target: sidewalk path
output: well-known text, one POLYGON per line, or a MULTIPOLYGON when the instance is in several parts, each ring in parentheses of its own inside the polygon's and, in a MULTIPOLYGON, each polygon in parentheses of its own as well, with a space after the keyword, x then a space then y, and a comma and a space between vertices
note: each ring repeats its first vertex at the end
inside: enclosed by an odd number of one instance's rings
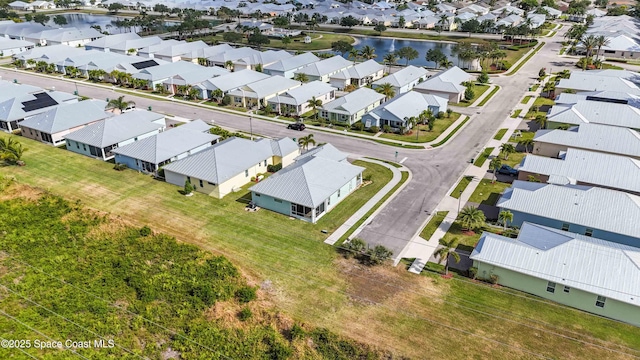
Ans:
MULTIPOLYGON (((459 211, 467 202, 487 172, 490 161, 486 160, 481 168, 469 163, 469 165, 459 180, 466 176, 472 176, 473 179, 463 192, 458 200, 449 195, 458 184, 459 181, 452 186, 433 212, 420 228, 401 256, 403 258, 416 258, 410 267, 409 271, 416 274, 420 273, 428 261, 437 261, 433 256, 433 254, 439 246, 439 241, 447 232, 452 224, 456 219, 459 211), (434 215, 437 211, 448 211, 448 214, 430 239, 424 239, 418 235, 434 215)), ((534 91, 527 91, 523 96, 532 96, 532 100, 528 101, 527 104, 518 103, 514 110, 521 109, 521 116, 515 118, 507 117, 500 128, 507 128, 508 130, 501 140, 490 139, 484 148, 492 147, 494 148, 489 159, 498 155, 500 145, 509 140, 534 102, 536 97, 539 96, 546 81, 549 77, 547 77, 543 83, 534 91)))
MULTIPOLYGON (((369 162, 384 166, 391 170, 393 174, 392 179, 371 198, 323 242, 333 245, 350 229, 374 207, 378 202, 400 182, 402 176, 400 169, 381 161, 365 158, 361 158, 360 160, 369 162)), ((356 236, 361 228, 365 226, 368 222, 372 221, 379 211, 384 208, 389 201, 394 197, 393 193, 365 222, 359 226, 349 238, 356 236)), ((408 169, 404 169, 404 171, 408 171, 408 169)), ((409 180, 404 183, 407 184, 409 180)), ((398 191, 395 192, 397 195, 398 191)))

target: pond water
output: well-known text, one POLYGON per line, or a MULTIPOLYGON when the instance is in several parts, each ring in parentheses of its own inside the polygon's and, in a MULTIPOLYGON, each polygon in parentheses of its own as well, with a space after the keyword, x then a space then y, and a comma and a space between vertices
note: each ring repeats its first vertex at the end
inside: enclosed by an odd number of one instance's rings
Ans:
MULTIPOLYGON (((376 60, 381 63, 384 56, 388 53, 396 51, 403 47, 410 47, 416 49, 420 55, 416 59, 409 61, 409 65, 435 67, 436 63, 425 60, 425 56, 428 50, 434 48, 439 48, 443 53, 447 55, 454 65, 459 66, 457 56, 451 56, 451 50, 454 44, 437 42, 409 40, 403 39, 394 39, 374 37, 357 37, 358 44, 354 46, 357 50, 365 46, 369 46, 375 48, 376 60)), ((404 59, 398 59, 398 64, 404 65, 407 61, 404 59)))
MULTIPOLYGON (((96 15, 80 13, 75 13, 71 14, 60 14, 67 19, 67 25, 63 25, 62 27, 75 27, 79 29, 87 29, 94 25, 98 25, 104 31, 114 34, 123 33, 129 31, 129 29, 121 28, 117 28, 112 22, 117 20, 130 19, 130 17, 103 15, 96 15)), ((53 23, 53 16, 51 16, 51 20, 46 24, 50 26, 59 27, 53 23)), ((175 25, 175 22, 165 22, 165 25, 175 25)), ((134 28, 133 31, 140 31, 140 28, 134 28)))

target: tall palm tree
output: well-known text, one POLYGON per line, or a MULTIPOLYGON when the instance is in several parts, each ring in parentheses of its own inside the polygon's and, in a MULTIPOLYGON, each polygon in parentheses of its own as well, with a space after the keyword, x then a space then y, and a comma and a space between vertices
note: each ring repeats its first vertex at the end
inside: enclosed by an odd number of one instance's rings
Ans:
POLYGON ((441 14, 439 20, 437 24, 437 28, 439 31, 440 32, 444 30, 445 28, 449 26, 449 20, 447 15, 445 14, 441 14))
POLYGON ((599 58, 599 55, 600 51, 603 46, 608 46, 610 41, 609 38, 608 38, 603 35, 598 35, 595 40, 595 44, 597 48, 596 58, 596 62, 599 58))
POLYGON ((509 155, 515 153, 516 151, 515 147, 510 143, 505 143, 500 146, 500 151, 503 155, 504 156, 504 160, 508 160, 509 155))
POLYGON ((512 212, 508 210, 502 210, 501 212, 500 210, 498 217, 498 221, 503 224, 503 230, 506 230, 508 222, 512 222, 514 216, 512 212))
POLYGON ((586 58, 583 65, 583 70, 586 69, 586 68, 588 61, 591 57, 593 49, 597 46, 597 42, 596 37, 595 35, 590 35, 586 36, 582 36, 581 41, 586 53, 586 58))
POLYGON ((547 117, 543 115, 537 115, 534 120, 537 125, 538 125, 540 129, 545 129, 547 125, 547 117))
POLYGON ((468 206, 463 208, 458 217, 463 229, 473 230, 483 227, 486 219, 484 214, 481 210, 476 207, 468 206))
POLYGON ((225 62, 224 66, 226 69, 231 70, 233 67, 233 62, 230 60, 229 60, 225 62))
POLYGON ((308 134, 310 135, 304 136, 298 139, 298 143, 303 149, 308 150, 309 146, 312 145, 316 145, 316 142, 313 137, 313 134, 308 134))
POLYGON ((492 170, 492 176, 493 174, 492 182, 495 182, 496 178, 496 173, 500 168, 502 165, 502 163, 499 157, 494 157, 489 164, 489 169, 492 170))
POLYGON ((387 64, 389 68, 389 72, 390 72, 390 68, 391 66, 396 64, 397 62, 398 57, 394 52, 390 52, 385 55, 383 59, 383 62, 387 64))
POLYGON ((307 74, 303 73, 296 73, 294 77, 294 80, 299 81, 303 83, 305 83, 309 82, 309 78, 307 74))
POLYGON ((376 91, 381 94, 385 95, 385 101, 386 101, 395 96, 395 91, 393 87, 390 83, 384 83, 376 88, 376 91))
POLYGON ((360 51, 354 48, 353 48, 349 51, 348 56, 348 58, 351 59, 353 59, 354 63, 354 65, 359 58, 360 56, 360 51))
POLYGON ((434 256, 438 258, 438 264, 442 264, 443 261, 445 261, 445 275, 448 275, 449 257, 450 255, 457 264, 461 261, 460 256, 455 250, 458 242, 457 237, 447 241, 442 237, 439 241, 440 247, 434 252, 434 256))
POLYGON ((529 153, 529 149, 533 146, 534 142, 533 139, 529 138, 527 138, 519 141, 518 144, 519 145, 524 147, 526 153, 529 153))
POLYGON ((444 58, 439 61, 438 66, 442 68, 449 68, 453 66, 452 60, 451 62, 448 58, 444 58))
POLYGON ((113 110, 117 109, 121 112, 126 109, 130 106, 135 106, 135 102, 131 101, 126 101, 124 100, 124 96, 121 96, 116 99, 111 99, 108 103, 105 108, 105 110, 113 110))
POLYGON ((318 99, 314 96, 309 100, 308 101, 308 107, 309 105, 312 109, 314 113, 315 120, 317 121, 318 119, 318 114, 317 107, 321 106, 322 104, 322 100, 318 99))
POLYGON ((360 51, 360 55, 363 59, 367 59, 368 60, 376 58, 377 56, 375 53, 375 48, 372 47, 368 45, 365 45, 360 51))

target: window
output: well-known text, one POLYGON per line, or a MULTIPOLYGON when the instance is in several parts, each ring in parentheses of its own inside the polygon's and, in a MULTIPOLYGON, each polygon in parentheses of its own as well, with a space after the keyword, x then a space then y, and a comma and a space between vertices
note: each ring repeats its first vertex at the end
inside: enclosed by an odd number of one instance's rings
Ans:
POLYGON ((325 212, 325 207, 324 203, 321 203, 315 210, 315 215, 317 216, 325 212))
POLYGON ((245 170, 245 177, 248 177, 249 175, 249 170, 245 170))
POLYGON ((563 223, 561 229, 563 231, 568 231, 570 226, 568 223, 563 223))
POLYGON ((585 231, 585 236, 592 237, 593 235, 593 231, 595 230, 587 228, 585 231))
POLYGON ((262 195, 258 193, 254 193, 254 194, 256 197, 260 197, 262 195))
POLYGON ((274 199, 274 202, 278 203, 282 203, 282 200, 280 199, 274 199))
POLYGON ((76 146, 78 150, 80 147, 79 148, 79 143, 76 142, 76 146))
POLYGON ((208 182, 209 185, 216 186, 216 184, 211 182, 208 182))
POLYGON ((86 150, 86 146, 87 145, 83 144, 83 150, 86 151, 87 149, 86 150))
POLYGON ((191 183, 191 179, 190 176, 187 176, 187 181, 191 183))
POLYGON ((267 160, 264 160, 264 165, 266 168, 267 164, 267 160))
POLYGON ((309 218, 311 218, 311 208, 301 205, 292 203, 291 206, 291 214, 294 215, 309 218))
POLYGON ((548 282, 546 290, 547 292, 554 293, 555 291, 556 283, 552 282, 548 282))
POLYGON ((606 300, 606 297, 601 296, 597 296, 596 303, 594 304, 598 307, 604 308, 606 300))
POLYGON ((203 181, 201 180, 199 180, 199 185, 202 189, 203 185, 203 181))
POLYGON ((564 286, 563 288, 563 292, 568 293, 570 293, 570 287, 568 286, 564 286))
POLYGON ((340 197, 341 195, 341 190, 340 188, 337 192, 337 197, 340 197))

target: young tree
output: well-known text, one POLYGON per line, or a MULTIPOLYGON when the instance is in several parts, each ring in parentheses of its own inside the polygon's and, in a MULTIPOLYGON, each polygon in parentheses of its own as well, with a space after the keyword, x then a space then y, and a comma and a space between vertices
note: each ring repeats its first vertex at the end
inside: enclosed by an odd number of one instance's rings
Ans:
POLYGON ((40 13, 37 14, 33 16, 33 21, 42 25, 43 25, 50 20, 50 17, 44 14, 40 13))
POLYGON ((318 99, 314 96, 308 101, 308 107, 309 105, 312 109, 314 113, 315 119, 317 122, 318 118, 318 114, 317 107, 321 106, 322 104, 322 100, 318 99))
POLYGON ((290 37, 286 36, 285 37, 281 39, 282 44, 283 44, 285 49, 287 49, 288 45, 292 43, 292 39, 290 37))
POLYGON ((485 84, 489 82, 489 77, 487 72, 486 71, 482 71, 480 75, 479 75, 477 80, 478 80, 479 83, 485 84))
POLYGON ((508 160, 509 155, 515 153, 516 151, 515 147, 510 143, 505 143, 500 146, 500 151, 502 155, 503 153, 504 160, 508 160))
POLYGON ((534 143, 533 139, 529 138, 519 140, 518 145, 524 147, 526 153, 529 153, 529 149, 534 145, 534 143))
POLYGON ((464 93, 464 97, 466 101, 470 101, 475 97, 475 93, 472 87, 471 86, 467 86, 465 91, 464 93))
POLYGON ((59 25, 59 26, 68 24, 66 17, 65 17, 62 15, 57 15, 53 17, 54 24, 59 25))
POLYGON ((408 66, 409 61, 417 58, 419 54, 417 50, 411 47, 403 47, 398 50, 397 49, 396 55, 397 55, 401 58, 406 60, 405 66, 408 66))
POLYGON ((314 138, 313 139, 313 134, 308 134, 310 135, 304 136, 298 139, 298 143, 300 147, 306 150, 308 150, 309 146, 312 145, 316 146, 316 142, 314 138))
POLYGON ((184 188, 183 191, 184 195, 188 195, 193 193, 194 189, 193 185, 187 180, 185 180, 184 188))
POLYGON ((351 28, 359 24, 359 20, 350 15, 349 16, 343 17, 341 18, 340 23, 341 26, 351 28))
POLYGON ((493 171, 492 172, 492 182, 493 184, 496 180, 496 174, 502 165, 501 160, 498 158, 500 157, 494 157, 489 164, 489 170, 493 171))
POLYGON ((387 28, 384 24, 380 23, 376 25, 375 25, 373 29, 379 33, 379 35, 383 34, 381 33, 387 30, 387 28))
POLYGON ((342 40, 338 40, 340 41, 332 42, 331 44, 331 48, 333 51, 341 53, 343 55, 349 52, 353 49, 353 46, 349 42, 342 40))
POLYGON ((375 48, 372 47, 368 45, 365 45, 360 51, 360 55, 363 59, 370 60, 376 58, 377 56, 375 53, 375 48))
POLYGON ((12 136, 7 138, 7 137, 0 138, 0 160, 4 161, 6 164, 13 165, 23 165, 23 162, 21 160, 23 154, 27 149, 23 147, 21 143, 15 140, 15 136, 12 136))
POLYGON ((397 60, 397 56, 395 53, 391 52, 389 53, 388 53, 384 56, 383 61, 385 63, 389 66, 389 70, 391 66, 396 64, 397 60))
POLYGON ((135 102, 131 101, 126 101, 124 100, 124 96, 120 96, 116 99, 111 99, 107 104, 105 108, 105 110, 113 110, 117 109, 121 112, 130 106, 135 106, 135 102))
POLYGON ((447 241, 442 237, 439 241, 440 245, 434 253, 434 256, 438 258, 438 264, 442 264, 443 260, 445 263, 445 275, 449 274, 448 273, 449 261, 449 257, 452 257, 456 263, 460 263, 460 256, 455 250, 458 242, 457 238, 453 238, 447 241))
POLYGON ((503 224, 503 230, 506 230, 508 222, 512 222, 514 216, 512 212, 508 210, 503 210, 499 212, 498 221, 503 224))

